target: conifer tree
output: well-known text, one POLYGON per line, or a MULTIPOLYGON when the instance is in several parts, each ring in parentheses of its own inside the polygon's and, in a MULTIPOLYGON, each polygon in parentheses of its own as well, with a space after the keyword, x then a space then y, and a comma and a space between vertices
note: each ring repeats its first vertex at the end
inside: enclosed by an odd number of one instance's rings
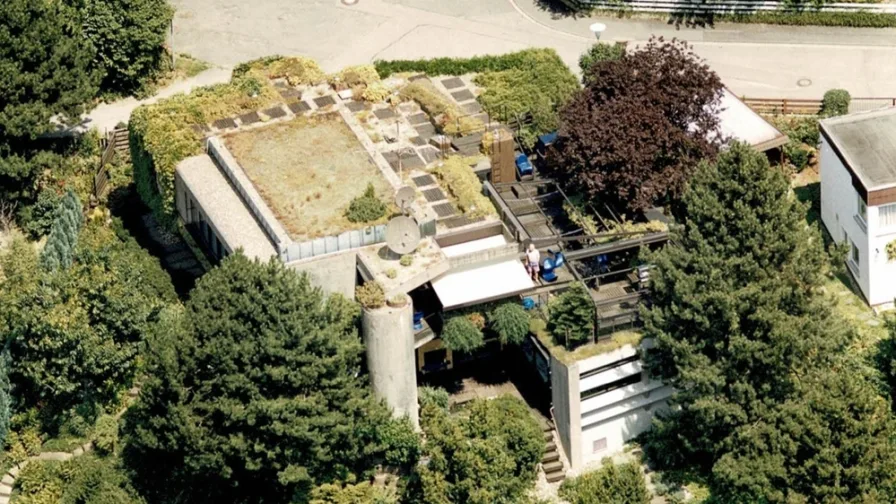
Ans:
POLYGON ((73 191, 69 191, 60 203, 60 207, 52 226, 43 251, 41 255, 41 265, 48 270, 65 269, 72 265, 74 251, 83 221, 81 202, 73 191))

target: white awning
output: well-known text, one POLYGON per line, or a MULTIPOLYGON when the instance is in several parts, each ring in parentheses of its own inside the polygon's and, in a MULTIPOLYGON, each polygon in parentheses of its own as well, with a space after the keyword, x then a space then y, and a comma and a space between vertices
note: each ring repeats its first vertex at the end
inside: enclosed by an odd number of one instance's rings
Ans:
POLYGON ((446 310, 512 296, 533 288, 534 284, 521 261, 516 259, 512 259, 446 274, 432 281, 432 286, 446 310))

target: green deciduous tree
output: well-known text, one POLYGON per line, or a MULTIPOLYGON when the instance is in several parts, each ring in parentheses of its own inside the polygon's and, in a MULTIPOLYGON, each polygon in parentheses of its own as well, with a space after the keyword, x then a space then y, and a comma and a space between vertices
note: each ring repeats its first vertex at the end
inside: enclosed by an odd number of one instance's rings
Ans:
POLYGON ((446 322, 440 335, 445 347, 453 351, 469 352, 484 346, 484 336, 481 330, 465 315, 454 315, 446 322))
POLYGON ((77 119, 87 103, 96 95, 100 72, 90 67, 94 49, 85 40, 74 9, 59 1, 6 0, 0 3, 0 147, 17 137, 33 138, 49 130, 51 117, 61 113, 64 117, 77 119))
POLYGON ((414 451, 407 434, 395 433, 410 423, 387 427, 393 421, 387 408, 372 398, 364 379, 359 375, 363 348, 356 329, 359 307, 341 296, 325 297, 308 279, 275 260, 264 264, 251 261, 237 252, 198 281, 183 314, 170 316, 152 337, 147 363, 148 378, 137 403, 126 414, 124 455, 140 478, 141 486, 154 501, 236 503, 305 501, 313 486, 332 481, 349 481, 353 475, 361 476, 384 459, 407 464, 414 451))
POLYGON ((505 302, 496 307, 489 315, 489 321, 493 330, 498 333, 500 341, 504 344, 517 344, 521 343, 529 333, 529 316, 525 310, 519 303, 511 302, 505 302))
POLYGON ((680 196, 697 162, 716 155, 720 134, 717 114, 723 87, 719 78, 684 42, 653 39, 645 45, 618 58, 592 64, 585 76, 586 86, 572 98, 561 112, 559 134, 548 157, 548 169, 555 177, 596 202, 596 208, 608 203, 623 211, 635 212, 680 196))
POLYGON ((137 355, 145 332, 154 324, 161 309, 175 299, 170 280, 159 264, 131 239, 122 240, 109 229, 90 224, 82 231, 72 267, 49 272, 38 267, 38 260, 30 244, 20 243, 2 257, 2 266, 0 326, 5 337, 9 339, 13 363, 10 374, 20 404, 53 412, 60 412, 82 402, 102 403, 114 397, 134 375, 137 355))
POLYGON ((562 484, 559 493, 561 497, 572 504, 647 504, 650 500, 650 494, 646 486, 639 464, 633 462, 617 465, 606 461, 604 466, 595 471, 585 473, 577 477, 565 480, 562 484))
POLYGON ((469 407, 469 415, 450 416, 447 411, 434 405, 424 406, 421 416, 421 424, 427 437, 424 452, 427 462, 417 466, 406 496, 408 501, 423 504, 517 504, 534 480, 536 466, 541 457, 544 446, 541 430, 525 404, 519 399, 506 396, 487 401, 475 401, 469 407))
POLYGON ((555 340, 570 347, 583 342, 588 341, 592 338, 594 330, 594 304, 587 289, 582 284, 577 282, 549 303, 549 312, 548 329, 552 334, 555 340))
POLYGON ((166 62, 165 40, 173 15, 173 10, 166 0, 67 0, 79 6, 79 12, 84 34, 96 50, 94 58, 95 65, 103 71, 102 89, 107 92, 129 94, 139 91, 151 79, 156 76, 166 62))
POLYGON ((598 62, 617 60, 625 54, 626 50, 626 43, 596 43, 580 56, 579 61, 579 66, 582 72, 583 76, 587 76, 590 72, 591 66, 598 62))
POLYGON ((74 256, 75 248, 83 221, 83 214, 81 202, 73 191, 69 191, 62 199, 57 210, 47 241, 41 255, 41 265, 48 270, 65 269, 71 266, 74 256))

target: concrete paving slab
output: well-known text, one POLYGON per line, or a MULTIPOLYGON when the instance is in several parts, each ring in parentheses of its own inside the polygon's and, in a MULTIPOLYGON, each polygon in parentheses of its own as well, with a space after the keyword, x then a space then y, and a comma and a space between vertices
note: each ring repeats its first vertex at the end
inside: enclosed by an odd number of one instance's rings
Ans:
POLYGON ((271 119, 275 119, 283 117, 287 114, 280 105, 263 110, 262 113, 266 116, 271 119))
POLYGON ((299 115, 303 114, 306 112, 311 110, 311 106, 306 102, 302 101, 290 103, 287 106, 294 114, 299 115))
POLYGON ((464 82, 460 78, 456 77, 445 79, 441 81, 443 86, 447 89, 451 90, 452 89, 459 88, 464 86, 464 82))
POLYGON ((475 96, 469 89, 464 89, 459 91, 453 92, 451 94, 454 99, 458 102, 464 102, 476 99, 475 96))

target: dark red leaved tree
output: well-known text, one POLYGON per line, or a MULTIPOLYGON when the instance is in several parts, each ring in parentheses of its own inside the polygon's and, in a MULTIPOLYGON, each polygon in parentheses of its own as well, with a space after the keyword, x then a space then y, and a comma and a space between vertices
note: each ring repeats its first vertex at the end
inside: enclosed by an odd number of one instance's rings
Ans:
POLYGON ((561 112, 559 135, 548 159, 548 169, 556 179, 585 194, 595 202, 606 202, 624 212, 635 212, 679 197, 689 176, 700 160, 715 158, 721 139, 717 114, 723 86, 718 76, 682 41, 653 38, 645 45, 615 60, 599 62, 590 67, 586 85, 561 112))

